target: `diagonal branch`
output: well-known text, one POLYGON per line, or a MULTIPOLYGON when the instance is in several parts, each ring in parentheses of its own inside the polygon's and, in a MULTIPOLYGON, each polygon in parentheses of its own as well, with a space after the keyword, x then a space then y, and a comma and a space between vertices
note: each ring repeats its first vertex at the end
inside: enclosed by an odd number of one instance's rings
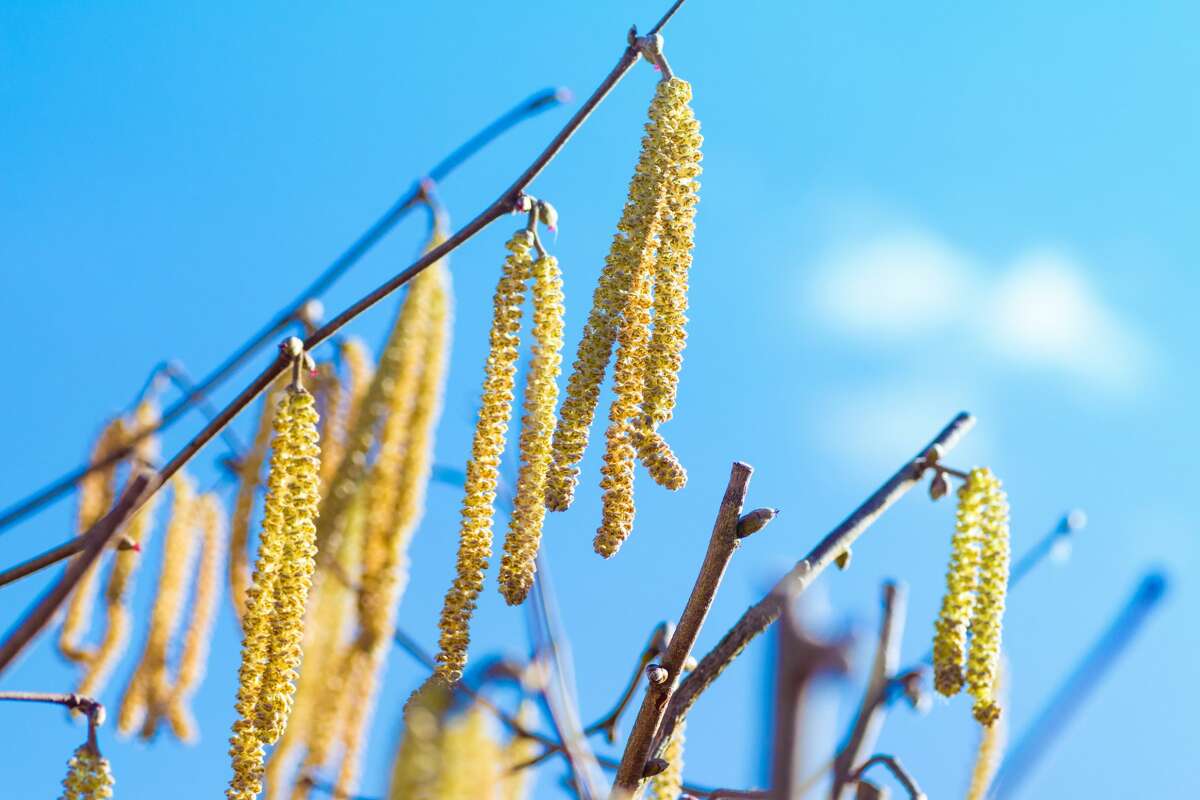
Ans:
MULTIPOLYGON (((0 675, 42 629, 102 550, 90 546, 92 540, 108 543, 115 531, 150 497, 279 376, 292 362, 283 352, 157 473, 148 480, 131 502, 121 503, 82 536, 89 539, 89 547, 75 561, 54 590, 35 605, 0 645, 0 675)), ((353 304, 306 338, 303 350, 309 352, 339 331, 345 325, 407 283, 429 266, 443 259, 490 224, 519 207, 524 191, 561 151, 567 142, 641 57, 642 49, 648 46, 645 38, 634 38, 622 53, 616 65, 550 143, 502 194, 474 218, 440 245, 428 251, 409 267, 353 304)))
POLYGON ((851 781, 859 781, 868 769, 878 764, 886 767, 908 793, 910 800, 926 800, 927 796, 921 789, 915 780, 895 756, 883 754, 876 754, 869 759, 850 776, 851 781))
POLYGON ((679 720, 684 717, 700 695, 744 649, 752 640, 767 629, 780 615, 784 606, 802 592, 841 554, 848 551, 852 544, 889 508, 921 480, 929 464, 928 454, 936 449, 944 452, 952 449, 974 424, 974 418, 964 412, 956 417, 916 456, 905 465, 827 536, 760 601, 746 611, 738 621, 713 649, 703 657, 696 668, 681 685, 671 701, 656 741, 656 751, 668 740, 679 720))
POLYGON ((738 525, 753 470, 748 464, 734 462, 701 569, 675 631, 664 654, 657 680, 651 679, 633 728, 627 741, 613 787, 613 798, 634 794, 645 775, 655 737, 667 705, 675 691, 683 669, 714 600, 715 596, 732 556, 739 546, 738 525))

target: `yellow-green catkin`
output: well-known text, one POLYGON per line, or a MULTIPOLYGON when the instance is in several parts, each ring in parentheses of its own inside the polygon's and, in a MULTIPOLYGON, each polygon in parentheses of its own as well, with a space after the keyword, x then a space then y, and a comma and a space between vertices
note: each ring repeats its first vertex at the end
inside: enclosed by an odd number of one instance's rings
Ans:
POLYGON ((451 703, 451 694, 447 685, 435 676, 427 680, 410 699, 404 708, 404 727, 393 763, 387 800, 440 800, 438 783, 441 770, 441 744, 443 719, 451 703))
POLYGON ((495 496, 501 458, 511 411, 525 284, 532 266, 530 254, 534 238, 527 230, 519 230, 507 243, 510 255, 506 258, 494 298, 494 311, 480 412, 474 435, 471 457, 467 465, 455 580, 446 595, 440 619, 440 650, 437 656, 437 674, 448 682, 458 681, 467 661, 469 626, 491 554, 495 496))
POLYGON ((979 579, 980 552, 979 547, 983 497, 983 487, 973 471, 967 482, 959 488, 955 532, 952 539, 950 560, 946 575, 946 588, 939 616, 935 623, 935 634, 933 650, 934 684, 937 691, 948 697, 956 695, 963 687, 968 630, 975 605, 979 579))
POLYGON ((266 502, 258 555, 243 619, 244 637, 236 705, 238 717, 234 724, 230 750, 234 774, 226 794, 230 800, 250 800, 262 791, 264 746, 276 742, 289 717, 300 659, 304 612, 314 566, 319 474, 318 417, 311 394, 297 387, 290 387, 277 408, 266 502))
MULTIPOLYGON (((91 658, 92 650, 81 643, 90 627, 98 589, 101 559, 97 560, 84 575, 69 600, 57 643, 60 654, 69 661, 83 663, 91 658)), ((82 534, 103 517, 114 503, 116 491, 115 484, 117 467, 116 463, 86 474, 80 481, 77 520, 77 531, 82 534)), ((93 449, 91 463, 98 463, 126 445, 128 429, 124 420, 117 418, 108 423, 102 430, 93 449)))
POLYGON ((167 662, 169 648, 180 623, 197 549, 195 484, 191 478, 182 473, 172 480, 173 496, 164 544, 163 561, 146 642, 140 661, 130 679, 118 713, 118 730, 126 735, 141 725, 141 736, 147 740, 153 737, 169 703, 172 685, 167 662))
POLYGON ((676 727, 661 756, 667 763, 667 767, 648 781, 644 797, 648 800, 678 800, 683 790, 684 724, 682 720, 676 727))
POLYGON ((320 419, 319 433, 322 456, 320 475, 320 484, 323 489, 332 478, 341 457, 345 441, 345 424, 349 406, 346 388, 343 384, 335 364, 331 362, 324 362, 317 365, 317 374, 313 392, 320 419))
MULTIPOLYGON (((1001 761, 1007 742, 1007 718, 1002 715, 993 724, 982 727, 966 798, 970 800, 985 800, 1001 761)), ((1006 693, 1009 677, 1008 671, 1003 664, 996 681, 996 694, 1006 693)))
POLYGON ((554 256, 542 255, 533 265, 533 354, 528 371, 524 400, 524 411, 519 442, 521 462, 511 517, 499 574, 501 592, 509 604, 516 605, 523 602, 532 586, 546 509, 545 502, 546 478, 551 459, 551 443, 555 426, 555 406, 558 394, 556 379, 560 371, 564 312, 561 274, 554 256))
POLYGON ((196 578, 192 606, 180 657, 176 678, 172 689, 167 712, 172 729, 181 740, 192 743, 197 737, 197 727, 190 706, 192 698, 202 681, 205 673, 217 607, 220 597, 226 550, 225 518, 219 497, 214 493, 206 493, 199 498, 197 514, 203 535, 202 554, 196 578))
POLYGON ((238 485, 230 521, 229 552, 228 564, 231 600, 239 622, 246 604, 246 595, 250 582, 249 548, 251 519, 262 478, 261 474, 271 435, 274 416, 279 397, 276 392, 271 392, 263 397, 254 436, 250 447, 242 457, 237 470, 238 485))
MULTIPOLYGON (((505 746, 501 759, 502 773, 497 800, 528 800, 533 791, 537 776, 537 769, 530 767, 515 769, 527 764, 540 754, 541 747, 534 739, 514 733, 505 746)), ((531 700, 523 700, 519 706, 516 718, 518 723, 525 729, 532 729, 536 723, 536 706, 531 700)))
POLYGON ((492 721, 480 705, 476 704, 444 728, 441 745, 441 767, 436 796, 442 800, 478 800, 482 798, 494 798, 502 779, 502 753, 492 728, 492 721))
POLYGON ((341 355, 346 371, 346 386, 347 410, 345 422, 345 434, 354 429, 363 399, 374 375, 374 366, 365 343, 357 337, 349 337, 341 343, 341 355))
MULTIPOLYGON (((550 510, 563 511, 570 507, 579 478, 579 464, 586 448, 600 393, 600 387, 621 329, 630 323, 623 313, 629 296, 640 281, 643 297, 638 297, 638 309, 645 305, 648 316, 650 269, 662 211, 666 162, 663 120, 671 113, 672 92, 661 81, 650 108, 640 153, 621 218, 593 296, 593 301, 567 385, 552 445, 552 464, 547 478, 546 503, 550 510)), ((636 406, 641 405, 642 377, 638 375, 636 406)))
POLYGON ((106 800, 113 797, 113 787, 115 783, 108 760, 101 756, 94 746, 85 743, 75 750, 68 763, 68 772, 63 782, 63 790, 59 800, 106 800))
POLYGON ((982 725, 991 726, 1002 713, 995 689, 1000 658, 1002 625, 1009 575, 1010 552, 1009 535, 1009 504, 999 480, 987 468, 972 470, 971 481, 983 485, 983 506, 980 522, 982 536, 977 600, 970 627, 971 643, 968 659, 966 680, 969 692, 975 700, 973 714, 982 725))

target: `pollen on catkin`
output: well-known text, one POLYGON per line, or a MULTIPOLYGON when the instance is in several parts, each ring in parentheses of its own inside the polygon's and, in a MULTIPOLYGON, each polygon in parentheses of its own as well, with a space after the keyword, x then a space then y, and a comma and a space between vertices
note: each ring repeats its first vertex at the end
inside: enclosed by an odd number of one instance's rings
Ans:
POLYGON ((274 437, 259 552, 243 619, 244 637, 236 705, 238 717, 234 724, 230 750, 234 775, 226 793, 230 800, 250 800, 262 791, 263 747, 276 741, 288 720, 300 660, 304 611, 314 565, 319 473, 318 418, 311 394, 297 387, 289 387, 278 407, 274 422, 274 437))
POLYGON ((86 743, 75 750, 68 762, 68 772, 63 782, 63 792, 60 796, 60 800, 107 800, 113 797, 113 787, 115 783, 108 760, 99 754, 95 747, 86 743))
POLYGON ((1001 714, 995 691, 1000 656, 1002 625, 1009 575, 1010 548, 1009 541, 1009 504, 999 480, 986 468, 972 470, 972 480, 982 484, 984 505, 980 521, 982 537, 977 600, 970 628, 971 643, 968 659, 966 680, 969 692, 975 700, 973 715, 984 726, 991 726, 1001 714))
POLYGON ((500 591, 510 605, 522 603, 532 586, 546 509, 545 502, 546 478, 551 459, 551 442, 555 426, 554 412, 558 393, 556 379, 560 371, 563 330, 563 302, 562 281, 557 261, 553 256, 543 255, 533 264, 533 353, 526 381, 523 416, 519 441, 521 463, 499 577, 500 591))
POLYGON ((564 511, 572 504, 579 477, 579 464, 584 455, 599 398, 601 385, 621 329, 629 325, 623 314, 636 277, 649 271, 660 221, 665 189, 663 177, 667 168, 663 122, 671 111, 671 91, 661 81, 650 107, 639 157, 617 229, 593 296, 593 301, 568 381, 552 443, 552 462, 547 478, 546 503, 549 510, 564 511))
POLYGON ((631 435, 638 457, 657 484, 671 490, 679 490, 686 484, 687 472, 664 439, 654 428, 647 418, 643 417, 640 422, 632 426, 631 435))
POLYGON ((933 650, 934 684, 937 691, 948 697, 955 695, 961 690, 965 680, 963 671, 966 660, 967 633, 975 606, 979 579, 980 553, 979 549, 984 489, 979 476, 973 471, 967 482, 959 488, 955 532, 952 539, 950 560, 946 575, 946 588, 939 616, 935 623, 935 634, 933 650))
POLYGON ((228 566, 231 598, 239 623, 246 605, 246 595, 250 581, 249 548, 251 519, 255 502, 262 479, 261 474, 271 435, 274 416, 279 397, 276 392, 270 392, 263 397, 254 436, 250 447, 244 454, 237 468, 238 486, 230 521, 229 556, 228 566))
POLYGON ((651 778, 648 783, 645 796, 646 800, 678 800, 683 790, 683 775, 684 733, 685 723, 682 719, 676 726, 664 749, 662 756, 667 763, 666 769, 651 778))
POLYGON ((530 254, 534 236, 526 230, 520 230, 506 243, 510 254, 505 260, 494 298, 494 310, 480 411, 466 472, 456 576, 445 598, 439 625, 441 631, 437 673, 443 680, 453 683, 459 679, 466 664, 470 622, 491 554, 495 496, 501 458, 511 411, 525 284, 532 266, 530 254))

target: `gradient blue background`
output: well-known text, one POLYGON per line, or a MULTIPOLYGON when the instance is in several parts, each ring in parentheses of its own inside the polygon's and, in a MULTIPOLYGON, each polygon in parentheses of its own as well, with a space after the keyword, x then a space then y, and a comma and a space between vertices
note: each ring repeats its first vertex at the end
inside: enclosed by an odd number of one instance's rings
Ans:
MULTIPOLYGON (((1200 787, 1194 764, 1197 562, 1195 523, 1197 212, 1196 10, 1191 3, 1012 3, 995 6, 690 1, 666 33, 674 68, 693 83, 706 141, 690 332, 677 419, 666 430, 691 472, 688 488, 673 496, 640 479, 637 531, 616 559, 602 563, 589 547, 599 508, 594 487, 568 514, 551 517, 545 538, 573 647, 585 719, 607 710, 652 624, 681 611, 732 459, 755 465, 751 503, 783 507, 785 516, 738 553, 699 646, 707 650, 743 609, 962 407, 979 415, 979 426, 951 461, 993 466, 1012 495, 1014 548, 1019 554, 1071 507, 1086 508, 1091 524, 1067 564, 1044 567, 1011 597, 1006 640, 1013 666, 1011 720, 1019 732, 1150 565, 1166 565, 1173 579, 1168 601, 1028 782, 1025 798, 1179 796, 1200 787)), ((0 5, 0 274, 6 458, 0 460, 0 496, 14 500, 84 457, 100 420, 127 404, 156 362, 174 357, 202 375, 276 310, 450 147, 531 91, 551 84, 588 93, 618 58, 629 23, 652 24, 666 2, 426 4, 9 2, 0 5)), ((655 73, 639 65, 532 189, 558 206, 563 228, 553 247, 566 271, 569 346, 573 348, 622 201, 655 73)), ((952 524, 952 507, 910 495, 858 546, 851 571, 824 576, 809 598, 809 613, 862 631, 858 671, 865 669, 883 578, 901 577, 912 589, 906 659, 927 648, 952 524)), ((216 798, 224 788, 238 643, 226 603, 198 707, 204 740, 194 749, 164 738, 150 748, 103 733, 122 797, 216 798)), ((708 785, 761 786, 770 648, 758 640, 697 705, 688 728, 687 778, 708 785)), ((456 342, 437 460, 460 466, 468 449, 496 269, 513 222, 501 221, 455 254, 456 342)), ((879 748, 900 755, 935 799, 962 794, 976 734, 965 700, 918 718, 902 709, 892 715, 879 748)), ((55 708, 0 707, 0 776, 6 797, 55 797, 66 757, 82 735, 55 708)), ((413 577, 399 614, 402 626, 429 646, 454 555, 457 491, 437 485, 413 549, 413 577)), ((559 109, 524 125, 445 182, 441 196, 461 223, 510 182, 567 118, 559 109)), ((401 704, 422 671, 396 651, 376 722, 362 793, 382 793, 401 704)), ((426 222, 415 214, 326 298, 334 311, 396 272, 417 253, 426 222)), ((474 653, 526 651, 522 614, 506 608, 490 582, 475 627, 474 653)), ((0 536, 0 564, 36 553, 71 534, 71 500, 0 536)), ((0 681, 4 689, 66 690, 73 679, 46 639, 0 681)), ((850 684, 818 703, 810 730, 831 748, 858 698, 850 684)), ((46 576, 0 590, 5 626, 40 592, 46 576)), ((377 344, 394 306, 390 301, 353 324, 352 331, 377 344)), ((193 464, 205 484, 223 448, 214 442, 193 464)), ((169 433, 169 453, 200 426, 194 415, 169 433)), ((542 777, 540 795, 556 797, 558 765, 542 777)), ((141 580, 136 604, 147 606, 152 581, 141 580)), ((585 480, 598 479, 592 452, 585 480)))

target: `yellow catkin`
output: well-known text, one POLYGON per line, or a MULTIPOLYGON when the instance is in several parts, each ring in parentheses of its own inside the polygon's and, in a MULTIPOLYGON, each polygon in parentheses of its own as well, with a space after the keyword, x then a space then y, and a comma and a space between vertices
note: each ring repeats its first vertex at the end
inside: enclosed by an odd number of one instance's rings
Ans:
POLYGON ((343 435, 354 429, 363 399, 373 378, 374 368, 368 349, 362 339, 350 337, 342 342, 340 352, 346 371, 346 412, 343 435))
POLYGON ((550 448, 555 426, 554 412, 558 393, 556 379, 560 371, 563 330, 563 304, 562 281, 556 259, 547 255, 539 258, 533 265, 533 355, 529 367, 524 399, 524 412, 519 441, 521 462, 511 517, 499 574, 501 592, 509 604, 515 605, 523 602, 532 586, 546 509, 545 500, 546 477, 551 458, 550 448))
MULTIPOLYGON (((93 653, 81 643, 89 629, 99 585, 100 559, 85 574, 69 600, 57 644, 59 652, 64 658, 77 663, 86 662, 93 653)), ((77 529, 81 535, 104 516, 113 504, 115 497, 116 463, 85 475, 80 481, 77 520, 77 529)), ((123 419, 117 418, 103 428, 93 449, 91 462, 97 463, 125 445, 127 437, 127 426, 123 419)))
POLYGON ((141 736, 146 739, 152 738, 169 700, 172 682, 168 670, 168 651, 180 622, 197 549, 195 483, 185 474, 180 474, 172 482, 173 496, 164 544, 163 561, 146 641, 141 658, 128 684, 118 712, 118 730, 126 735, 141 725, 141 736))
POLYGON ((662 754, 667 763, 666 769, 651 778, 648 783, 644 797, 648 800, 678 800, 683 788, 684 722, 681 721, 676 727, 662 754))
POLYGON ((439 800, 438 781, 441 770, 441 739, 442 721, 451 701, 450 689, 439 678, 431 677, 414 694, 404 708, 404 727, 393 763, 387 800, 439 800))
POLYGON ((995 690, 1001 647, 1002 619, 1005 607, 1010 561, 1008 500, 999 480, 987 468, 972 470, 971 481, 982 483, 984 508, 980 522, 982 537, 978 595, 970 629, 971 640, 966 679, 969 693, 975 700, 973 714, 982 725, 991 726, 1002 713, 995 690))
MULTIPOLYGON (((102 692, 128 644, 132 621, 132 617, 128 604, 133 591, 137 571, 142 559, 141 548, 146 545, 153 527, 158 498, 152 495, 123 529, 123 538, 135 546, 131 549, 123 549, 114 553, 104 593, 105 625, 98 646, 87 664, 87 668, 75 691, 80 695, 94 696, 102 692)), ((132 433, 139 434, 156 429, 161 419, 157 403, 151 400, 145 400, 137 406, 131 427, 132 433)), ((133 447, 133 455, 140 464, 149 465, 158 459, 159 443, 156 436, 148 434, 137 440, 133 447)))
POLYGON ((631 428, 631 435, 634 446, 640 460, 656 483, 670 490, 677 490, 686 485, 687 472, 664 439, 653 427, 646 416, 631 428))
POLYGON ((491 720, 478 703, 445 727, 441 744, 441 765, 437 796, 441 800, 477 800, 495 797, 502 778, 502 753, 493 732, 491 720))
POLYGON ((445 598, 439 625, 441 632, 437 674, 448 682, 458 681, 467 661, 470 619, 480 593, 491 552, 495 494, 512 402, 525 283, 531 268, 532 234, 521 229, 506 244, 511 254, 506 258, 494 298, 494 313, 479 416, 474 435, 471 457, 467 464, 460 536, 455 579, 445 598))
MULTIPOLYGON (((538 771, 532 767, 515 770, 514 768, 527 764, 539 754, 540 748, 535 739, 514 734, 506 745, 502 757, 502 774, 497 800, 528 800, 533 790, 538 771)), ((526 700, 519 705, 516 721, 527 730, 536 724, 536 707, 532 701, 526 700)))
POLYGON ((319 431, 322 456, 320 475, 320 484, 323 491, 331 480, 342 455, 342 449, 345 444, 345 425, 349 407, 349 397, 334 364, 329 361, 318 365, 316 379, 313 392, 321 422, 319 431))
POLYGON ((106 800, 113 797, 113 787, 115 783, 108 760, 103 757, 90 745, 84 744, 75 750, 68 763, 68 772, 63 782, 63 790, 59 800, 106 800))
POLYGON ((203 553, 197 574, 191 612, 184 640, 176 677, 169 703, 168 714, 172 727, 180 739, 190 742, 196 739, 196 724, 190 708, 191 699, 204 677, 221 588, 221 581, 226 551, 226 540, 224 516, 219 497, 211 492, 200 496, 198 503, 199 522, 203 533, 203 553))
MULTIPOLYGON (((992 725, 982 727, 966 798, 970 800, 984 800, 991 785, 1001 761, 1007 741, 1007 717, 1001 716, 992 725)), ((1006 692, 1009 676, 1008 670, 1002 667, 996 681, 996 694, 1006 692)))
POLYGON ((304 611, 314 565, 319 473, 318 418, 311 395, 303 389, 289 389, 278 405, 259 553, 243 619, 243 646, 236 705, 238 717, 234 724, 230 750, 234 775, 226 793, 230 800, 249 800, 262 792, 263 748, 278 739, 289 715, 300 658, 304 611))
POLYGON ((946 575, 946 590, 936 624, 933 650, 934 684, 937 691, 948 697, 957 694, 963 687, 968 627, 975 607, 979 578, 980 551, 979 546, 983 496, 983 488, 973 471, 971 477, 958 491, 958 502, 955 533, 952 539, 950 560, 946 575))
MULTIPOLYGON (((547 479, 546 502, 549 509, 563 512, 571 504, 579 477, 579 464, 584 455, 600 392, 600 387, 623 321, 622 314, 636 277, 648 285, 648 261, 653 254, 663 199, 665 158, 662 121, 671 113, 672 92, 661 81, 650 108, 638 162, 630 185, 628 197, 593 297, 593 301, 567 385, 552 446, 552 464, 547 479)), ((647 285, 640 290, 647 296, 638 298, 639 305, 649 300, 647 285)))
POLYGON ((249 548, 251 519, 255 502, 262 479, 261 474, 271 434, 278 394, 273 391, 264 396, 252 444, 241 460, 238 469, 238 487, 230 520, 229 559, 228 563, 231 599, 239 622, 246 603, 246 594, 250 581, 249 548))

